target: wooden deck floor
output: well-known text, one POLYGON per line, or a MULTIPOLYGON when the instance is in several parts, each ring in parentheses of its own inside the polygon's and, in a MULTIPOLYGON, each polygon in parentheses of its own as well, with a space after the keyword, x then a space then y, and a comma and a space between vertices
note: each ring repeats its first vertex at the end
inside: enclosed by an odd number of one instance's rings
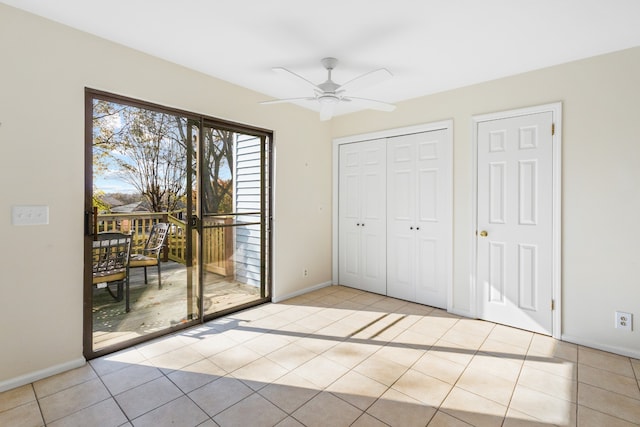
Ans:
MULTIPOLYGON (((116 302, 105 289, 94 289, 93 300, 93 345, 95 350, 150 333, 166 329, 186 321, 187 317, 187 276, 185 266, 174 262, 162 263, 162 289, 158 289, 156 267, 148 268, 148 285, 144 285, 144 272, 142 268, 132 269, 130 275, 130 312, 126 314, 124 301, 116 302)), ((256 300, 260 298, 260 288, 228 280, 218 275, 207 273, 205 277, 204 298, 205 313, 213 313, 256 300)))

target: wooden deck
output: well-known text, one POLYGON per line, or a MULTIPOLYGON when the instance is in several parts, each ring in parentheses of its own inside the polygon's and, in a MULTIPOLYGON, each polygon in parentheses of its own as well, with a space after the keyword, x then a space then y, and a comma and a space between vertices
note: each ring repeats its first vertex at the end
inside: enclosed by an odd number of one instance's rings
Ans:
MULTIPOLYGON (((148 285, 144 285, 144 269, 140 268, 132 269, 130 275, 130 312, 126 314, 124 301, 116 302, 105 289, 94 289, 93 302, 93 342, 94 350, 102 348, 143 335, 169 328, 187 320, 187 281, 186 266, 170 261, 162 263, 162 289, 158 289, 156 267, 148 268, 148 285)), ((212 313, 260 299, 260 288, 227 280, 222 276, 208 272, 205 276, 204 299, 205 313, 212 313)))

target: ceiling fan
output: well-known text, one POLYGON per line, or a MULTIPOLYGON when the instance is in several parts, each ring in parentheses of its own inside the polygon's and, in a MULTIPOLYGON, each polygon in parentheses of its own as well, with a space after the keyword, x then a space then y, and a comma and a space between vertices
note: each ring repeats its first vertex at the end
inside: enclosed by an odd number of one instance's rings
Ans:
POLYGON ((327 71, 328 75, 327 80, 321 84, 316 84, 305 78, 283 67, 277 67, 273 68, 274 71, 292 76, 304 82, 312 87, 314 91, 314 96, 272 100, 260 102, 264 105, 300 101, 305 101, 318 102, 320 105, 320 119, 324 121, 332 118, 335 106, 339 103, 348 102, 353 102, 365 108, 373 109, 383 111, 392 111, 396 108, 395 105, 380 101, 371 99, 349 96, 344 96, 347 90, 354 91, 375 84, 392 77, 392 75, 387 69, 382 68, 371 71, 356 77, 341 85, 332 80, 332 72, 338 62, 337 58, 328 57, 321 60, 322 64, 327 71))

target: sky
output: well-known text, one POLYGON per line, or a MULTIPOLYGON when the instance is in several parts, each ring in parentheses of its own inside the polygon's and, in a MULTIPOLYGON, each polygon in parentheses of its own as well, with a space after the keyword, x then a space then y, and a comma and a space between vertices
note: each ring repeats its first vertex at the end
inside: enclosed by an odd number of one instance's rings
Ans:
POLYGON ((126 182, 112 175, 111 176, 97 175, 94 178, 94 190, 101 191, 107 194, 110 193, 125 193, 130 194, 137 193, 137 190, 133 186, 126 182))

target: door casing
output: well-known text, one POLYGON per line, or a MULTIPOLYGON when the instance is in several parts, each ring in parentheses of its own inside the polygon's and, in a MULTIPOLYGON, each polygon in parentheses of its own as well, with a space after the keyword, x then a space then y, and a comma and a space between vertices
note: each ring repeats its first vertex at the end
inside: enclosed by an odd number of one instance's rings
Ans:
POLYGON ((472 215, 471 234, 469 239, 471 256, 469 293, 470 299, 469 313, 458 313, 472 317, 478 317, 478 299, 477 266, 478 257, 476 232, 478 228, 478 128, 479 123, 539 113, 552 112, 554 131, 552 137, 552 202, 552 251, 552 291, 554 306, 552 313, 552 336, 557 339, 561 339, 561 312, 562 308, 561 293, 561 163, 562 147, 561 143, 562 127, 562 102, 548 104, 506 111, 473 116, 471 133, 472 155, 472 215))

